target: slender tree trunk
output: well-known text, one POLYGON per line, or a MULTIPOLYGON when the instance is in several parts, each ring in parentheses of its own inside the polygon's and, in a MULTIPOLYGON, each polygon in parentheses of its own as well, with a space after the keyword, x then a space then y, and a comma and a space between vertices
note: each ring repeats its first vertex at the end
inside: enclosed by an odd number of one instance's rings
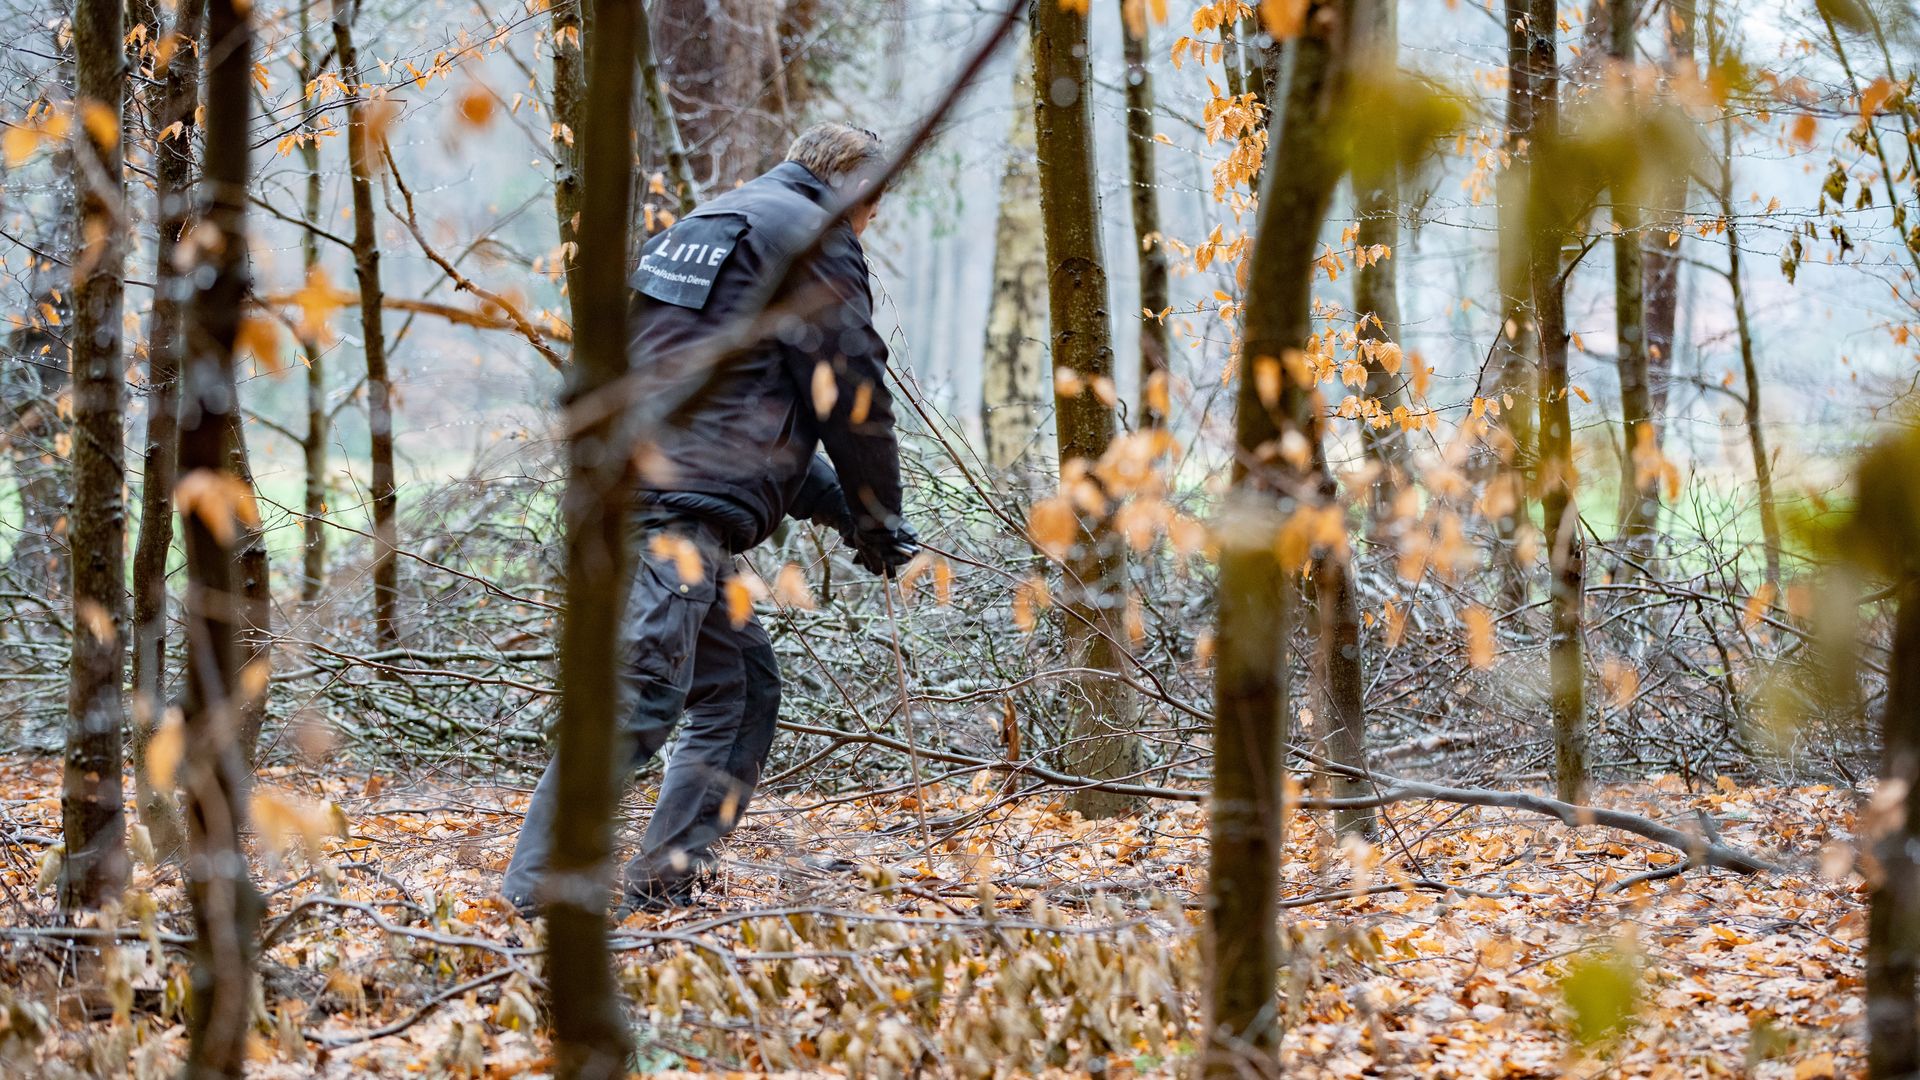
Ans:
POLYGON ((552 90, 551 113, 556 124, 564 126, 564 134, 556 132, 551 144, 556 166, 553 194, 567 297, 571 306, 578 294, 577 256, 581 182, 579 144, 584 125, 586 58, 584 53, 586 8, 592 0, 556 0, 549 9, 552 37, 552 90))
POLYGON ((1150 32, 1143 20, 1138 36, 1123 29, 1123 53, 1127 67, 1125 92, 1128 162, 1135 250, 1138 261, 1140 308, 1140 374, 1139 427, 1160 427, 1167 422, 1162 410, 1170 392, 1168 363, 1171 337, 1162 316, 1170 305, 1169 264, 1161 231, 1155 158, 1155 102, 1151 72, 1147 65, 1150 32))
POLYGON ((982 372, 982 427, 988 460, 996 469, 1012 474, 1024 489, 1039 464, 1035 450, 1042 419, 1042 397, 1046 386, 1047 270, 1037 164, 1030 44, 1022 37, 1012 61, 1014 83, 1007 160, 1000 184, 994 270, 982 372))
MULTIPOLYGON (((1686 169, 1674 169, 1660 179, 1656 205, 1657 221, 1645 238, 1644 275, 1649 402, 1656 448, 1663 437, 1668 394, 1678 338, 1676 332, 1682 247, 1690 178, 1686 169)), ((1661 19, 1666 28, 1665 74, 1669 83, 1692 75, 1696 49, 1696 0, 1669 0, 1661 19)))
MULTIPOLYGON (((268 712, 268 677, 271 655, 271 618, 272 604, 269 555, 263 523, 256 517, 239 528, 235 543, 237 582, 243 620, 240 636, 243 668, 250 676, 241 680, 242 691, 236 702, 239 713, 239 740, 242 760, 250 769, 255 765, 259 739, 268 712)), ((223 440, 228 461, 227 470, 250 493, 256 490, 241 413, 236 399, 236 408, 223 417, 223 440)))
MULTIPOLYGON (((10 543, 7 574, 48 599, 60 600, 69 585, 67 528, 71 503, 71 470, 60 445, 69 432, 69 422, 61 401, 70 391, 66 328, 72 325, 71 253, 76 249, 74 230, 78 216, 70 185, 61 184, 57 191, 50 235, 38 237, 37 248, 55 257, 33 256, 27 276, 30 312, 7 337, 13 362, 0 364, 0 440, 6 441, 20 514, 18 522, 0 522, 0 532, 10 543)), ((53 20, 49 50, 57 56, 58 86, 70 100, 74 93, 72 36, 63 20, 53 20)), ((73 175, 73 141, 61 139, 52 155, 52 173, 64 177, 73 175)))
POLYGON ((384 649, 399 642, 396 494, 391 393, 382 316, 382 295, 375 211, 371 190, 373 161, 379 148, 371 145, 366 103, 362 95, 349 4, 343 0, 334 6, 333 20, 337 63, 348 98, 348 144, 354 224, 353 248, 359 289, 367 386, 373 511, 374 555, 372 569, 376 642, 384 649))
POLYGON ((1494 379, 1489 395, 1500 403, 1505 436, 1511 441, 1499 450, 1488 500, 1499 508, 1491 514, 1500 541, 1496 555, 1502 568, 1504 601, 1509 608, 1525 605, 1531 590, 1526 567, 1520 562, 1520 535, 1530 521, 1528 477, 1537 464, 1538 446, 1534 420, 1538 404, 1538 331, 1531 308, 1531 240, 1527 217, 1531 146, 1534 118, 1528 60, 1528 0, 1506 0, 1504 15, 1507 30, 1508 84, 1506 96, 1505 165, 1496 180, 1499 225, 1498 264, 1501 321, 1492 363, 1494 379))
POLYGON ((1781 536, 1762 406, 1762 390, 1744 287, 1739 240, 1732 201, 1731 138, 1730 125, 1723 125, 1718 198, 1725 227, 1728 258, 1727 280, 1730 288, 1745 386, 1744 419, 1753 466, 1764 550, 1765 581, 1778 587, 1781 580, 1781 536))
POLYGON ((700 187, 694 176, 678 120, 671 103, 655 53, 649 18, 642 5, 636 11, 636 58, 644 97, 655 136, 660 140, 660 151, 666 162, 670 192, 680 215, 690 212, 701 199, 700 187))
MULTIPOLYGON (((1354 312, 1361 320, 1358 332, 1362 339, 1379 345, 1399 343, 1401 319, 1396 270, 1399 242, 1400 178, 1389 154, 1386 167, 1371 175, 1354 174, 1351 180, 1357 220, 1357 242, 1364 251, 1383 246, 1390 255, 1356 267, 1353 280, 1354 312)), ((1380 471, 1371 493, 1371 516, 1377 520, 1396 488, 1411 478, 1411 447, 1407 433, 1397 423, 1378 428, 1366 423, 1362 428, 1362 442, 1368 458, 1380 471)), ((1395 4, 1388 3, 1377 26, 1360 28, 1366 34, 1367 68, 1384 76, 1398 71, 1399 47, 1395 4)), ((1407 402, 1404 378, 1377 361, 1368 363, 1364 393, 1389 413, 1407 402)))
MULTIPOLYGON (((1613 248, 1615 269, 1616 363, 1620 386, 1623 440, 1627 453, 1622 457, 1619 483, 1622 556, 1614 574, 1618 580, 1632 580, 1651 562, 1660 503, 1658 475, 1643 477, 1640 463, 1649 448, 1657 447, 1646 334, 1645 286, 1641 204, 1643 194, 1636 185, 1616 183, 1610 194, 1614 227, 1613 248)), ((1611 77, 1623 80, 1632 107, 1636 6, 1633 0, 1609 0, 1609 56, 1615 71, 1611 77)))
MULTIPOLYGON (((66 344, 58 329, 32 316, 8 335, 8 352, 19 360, 0 366, 0 437, 7 445, 12 484, 20 508, 19 521, 0 524, 11 549, 6 568, 9 576, 55 600, 62 596, 67 584, 65 525, 70 504, 70 468, 56 451, 69 424, 58 402, 69 390, 66 344)), ((54 311, 60 326, 71 326, 71 292, 65 267, 35 257, 28 284, 32 312, 54 311)), ((69 251, 74 214, 69 206, 60 208, 52 242, 41 239, 42 250, 69 251)), ((54 173, 70 174, 71 151, 63 148, 55 151, 54 173)))
MULTIPOLYGON (((1365 672, 1359 607, 1349 559, 1340 553, 1327 553, 1315 559, 1314 577, 1317 589, 1319 653, 1328 707, 1327 751, 1332 760, 1362 768, 1366 766, 1365 672)), ((1334 812, 1336 831, 1343 836, 1371 836, 1377 825, 1373 808, 1339 809, 1334 812)), ((1333 797, 1350 798, 1371 794, 1372 787, 1367 781, 1345 776, 1335 778, 1328 786, 1333 797)), ((1325 498, 1333 498, 1329 476, 1325 498)))
POLYGON ((202 183, 205 225, 219 241, 199 246, 198 292, 193 305, 183 366, 180 434, 181 524, 187 561, 185 745, 183 784, 187 795, 190 854, 187 876, 196 932, 189 1053, 185 1074, 189 1078, 242 1076, 249 1025, 255 932, 263 905, 249 877, 240 838, 246 822, 245 775, 238 736, 242 716, 237 699, 242 605, 236 603, 237 561, 231 545, 241 523, 255 514, 251 492, 228 473, 227 431, 236 407, 232 354, 247 289, 245 218, 253 41, 245 0, 211 0, 209 14, 205 155, 202 183))
POLYGON ((1920 864, 1914 853, 1920 846, 1920 804, 1910 789, 1920 781, 1920 591, 1912 579, 1900 584, 1891 666, 1882 725, 1883 746, 1880 783, 1905 792, 1896 822, 1872 844, 1879 867, 1878 879, 1870 884, 1865 986, 1869 1076, 1879 1080, 1910 1077, 1920 1073, 1920 903, 1920 864))
MULTIPOLYGON (((615 743, 619 629, 627 561, 624 530, 628 456, 616 438, 618 424, 604 416, 578 424, 569 442, 570 474, 562 505, 566 526, 566 611, 561 630, 561 702, 557 754, 561 799, 554 826, 553 857, 547 892, 549 979, 557 1075, 588 1078, 625 1076, 631 1042, 610 969, 606 915, 616 802, 615 743)), ((601 0, 596 4, 582 150, 584 161, 576 345, 568 400, 589 399, 623 378, 627 370, 625 273, 631 196, 629 140, 634 38, 641 0, 601 0)))
POLYGON ((1554 0, 1531 0, 1529 74, 1533 108, 1534 168, 1529 171, 1529 231, 1533 244, 1530 271, 1541 358, 1540 417, 1540 490, 1550 567, 1551 629, 1549 641, 1550 709, 1554 731, 1556 787, 1561 800, 1583 802, 1589 772, 1585 713, 1582 609, 1584 601, 1585 546, 1574 491, 1568 372, 1568 334, 1565 323, 1565 284, 1561 246, 1568 225, 1557 202, 1555 169, 1540 167, 1543 153, 1559 139, 1559 77, 1557 51, 1557 18, 1554 0))
MULTIPOLYGON (((1034 0, 1030 13, 1040 209, 1044 220, 1058 452, 1064 481, 1071 462, 1098 463, 1117 434, 1114 410, 1095 387, 1112 384, 1113 366, 1093 140, 1091 67, 1087 16, 1066 11, 1054 0, 1034 0)), ((1125 558, 1105 516, 1085 515, 1065 568, 1066 630, 1074 666, 1119 672, 1127 661, 1121 646, 1125 558)), ((1136 705, 1126 685, 1112 678, 1085 678, 1075 686, 1068 767, 1079 775, 1107 779, 1131 776, 1141 768, 1142 752, 1135 727, 1136 705)), ((1071 795, 1069 806, 1090 817, 1123 814, 1137 805, 1130 797, 1083 788, 1071 795)))
POLYGON ((124 439, 125 390, 122 319, 128 218, 123 179, 124 34, 123 5, 116 3, 77 3, 73 23, 77 105, 88 122, 76 125, 72 183, 78 196, 71 346, 74 424, 73 459, 74 495, 69 528, 73 629, 62 803, 66 854, 59 890, 62 910, 95 909, 118 897, 128 877, 122 789, 124 706, 122 691, 126 650, 124 439))
MULTIPOLYGON (((188 0, 180 5, 169 33, 174 40, 149 87, 149 109, 156 138, 154 160, 157 237, 154 273, 154 297, 149 332, 149 372, 140 525, 134 560, 132 681, 134 700, 131 746, 139 814, 158 858, 173 858, 185 845, 185 828, 173 793, 154 786, 146 765, 146 747, 166 707, 167 565, 173 538, 173 492, 177 475, 180 382, 186 308, 193 287, 175 264, 180 243, 192 220, 193 147, 199 91, 200 37, 204 24, 205 0, 188 0), (176 122, 182 126, 178 134, 161 138, 176 122)), ((155 0, 139 0, 140 17, 158 38, 162 30, 155 0)))
MULTIPOLYGON (((317 340, 302 341, 306 372, 307 427, 302 441, 304 472, 301 597, 303 604, 317 603, 325 586, 327 558, 326 490, 330 420, 325 398, 325 354, 317 340)), ((321 270, 317 233, 322 193, 319 140, 311 137, 300 148, 306 174, 304 216, 309 228, 302 231, 301 250, 304 277, 311 282, 321 270)), ((310 18, 311 0, 302 0, 299 29, 302 85, 307 88, 319 74, 310 18)), ((310 104, 310 97, 303 89, 303 102, 310 104)))
POLYGON ((1316 442, 1317 393, 1309 374, 1288 364, 1311 333, 1311 294, 1317 241, 1341 168, 1333 130, 1346 98, 1358 39, 1383 16, 1375 0, 1311 2, 1292 52, 1270 157, 1286 166, 1265 170, 1246 303, 1245 339, 1235 407, 1236 451, 1231 490, 1217 530, 1221 542, 1211 836, 1208 1009, 1202 1067, 1208 1077, 1277 1076, 1282 1024, 1276 1008, 1277 898, 1286 822, 1283 744, 1290 716, 1287 647, 1293 620, 1293 568, 1279 564, 1273 533, 1299 505, 1321 497, 1309 465, 1281 455, 1285 441, 1316 442))
MULTIPOLYGON (((1364 767, 1366 726, 1364 702, 1365 682, 1358 597, 1347 555, 1325 551, 1315 558, 1320 673, 1327 698, 1327 749, 1335 761, 1364 767)), ((1354 312, 1360 320, 1358 335, 1376 347, 1398 343, 1401 323, 1395 256, 1399 245, 1400 184, 1397 165, 1390 162, 1378 172, 1354 173, 1350 179, 1358 221, 1357 242, 1365 252, 1384 246, 1389 256, 1369 259, 1356 269, 1353 280, 1354 312)), ((1377 534, 1396 489, 1411 480, 1411 449, 1407 433, 1396 424, 1378 428, 1366 423, 1362 428, 1362 445, 1377 474, 1368 496, 1368 530, 1377 534)), ((1397 72, 1399 50, 1396 5, 1387 3, 1375 24, 1356 28, 1356 47, 1366 52, 1365 69, 1383 73, 1397 72)), ((1407 401, 1403 378, 1376 359, 1368 361, 1364 393, 1389 414, 1407 401)), ((1343 835, 1370 835, 1376 825, 1375 812, 1370 808, 1335 811, 1336 829, 1343 835)), ((1367 782, 1343 775, 1328 784, 1334 797, 1358 797, 1371 792, 1367 782)), ((1315 456, 1324 500, 1332 501, 1337 494, 1322 442, 1315 456)))
MULTIPOLYGON (((777 29, 781 5, 766 3, 717 4, 712 0, 655 0, 648 17, 649 38, 670 95, 662 98, 685 139, 688 185, 723 191, 764 171, 783 157, 790 135, 792 99, 782 93, 784 59, 779 53, 777 29)), ((649 86, 662 86, 661 78, 646 79, 649 86)))

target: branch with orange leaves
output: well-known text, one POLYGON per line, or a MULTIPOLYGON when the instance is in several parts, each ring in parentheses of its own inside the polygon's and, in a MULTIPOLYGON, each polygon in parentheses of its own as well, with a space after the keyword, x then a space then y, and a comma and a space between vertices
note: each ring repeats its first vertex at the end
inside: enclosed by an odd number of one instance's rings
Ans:
MULTIPOLYGON (((480 329, 522 333, 521 329, 509 319, 444 303, 383 295, 382 309, 422 314, 440 318, 452 324, 480 329)), ((277 308, 301 304, 308 293, 304 290, 298 292, 265 294, 252 297, 255 303, 268 308, 277 308)), ((335 289, 329 291, 322 299, 336 309, 358 307, 360 299, 357 291, 335 289)), ((571 335, 556 327, 553 333, 545 336, 557 341, 569 342, 571 335)), ((559 362, 549 349, 542 348, 543 355, 558 369, 559 362)))
POLYGON ((418 222, 413 195, 401 175, 387 142, 382 139, 381 152, 395 186, 401 194, 405 207, 404 216, 395 206, 390 192, 385 193, 388 211, 404 223, 424 254, 454 282, 456 291, 469 292, 504 313, 504 322, 523 337, 556 371, 564 370, 564 363, 559 354, 546 343, 546 335, 536 328, 517 305, 503 295, 485 289, 461 273, 453 263, 437 251, 427 240, 418 222))

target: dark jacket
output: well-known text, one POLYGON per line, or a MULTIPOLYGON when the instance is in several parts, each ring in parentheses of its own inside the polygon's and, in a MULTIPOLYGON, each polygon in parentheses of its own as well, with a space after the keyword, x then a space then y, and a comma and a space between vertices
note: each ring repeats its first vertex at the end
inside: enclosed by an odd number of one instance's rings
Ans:
MULTIPOLYGON (((835 224, 818 253, 792 266, 774 294, 774 307, 787 310, 768 339, 728 362, 687 417, 653 433, 637 457, 642 503, 697 514, 712 522, 736 552, 764 541, 784 515, 816 517, 821 485, 833 476, 813 464, 817 445, 830 457, 858 532, 879 535, 899 524, 901 496, 892 400, 883 379, 888 350, 873 328, 868 266, 850 224, 835 224)), ((752 317, 769 275, 778 274, 814 235, 837 200, 831 189, 800 164, 787 162, 698 208, 647 242, 632 284, 628 352, 642 400, 669 388, 699 384, 711 359, 709 346, 738 319, 752 317)))

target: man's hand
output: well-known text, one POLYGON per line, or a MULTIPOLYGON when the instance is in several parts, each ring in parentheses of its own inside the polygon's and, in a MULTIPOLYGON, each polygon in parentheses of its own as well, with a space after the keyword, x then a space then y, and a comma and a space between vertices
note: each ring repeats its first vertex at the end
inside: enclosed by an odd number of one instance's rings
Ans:
POLYGON ((855 560, 858 565, 876 575, 891 578, 897 570, 906 565, 920 550, 916 533, 903 522, 895 528, 870 531, 859 536, 854 540, 855 560))

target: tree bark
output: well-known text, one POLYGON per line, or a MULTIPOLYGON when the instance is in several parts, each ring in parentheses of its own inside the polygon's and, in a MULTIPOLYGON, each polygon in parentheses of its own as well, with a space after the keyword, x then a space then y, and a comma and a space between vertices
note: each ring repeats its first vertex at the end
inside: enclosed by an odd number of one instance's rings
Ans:
POLYGON ((1511 441, 1499 451, 1490 483, 1500 489, 1491 499, 1502 506, 1492 521, 1500 539, 1496 556, 1502 568, 1504 601, 1509 608, 1524 606, 1531 592, 1526 567, 1520 562, 1520 535, 1530 522, 1528 478, 1538 460, 1538 447, 1534 419, 1538 404, 1538 333, 1531 307, 1531 242, 1527 211, 1534 116, 1528 61, 1528 0, 1506 0, 1504 13, 1507 35, 1508 81, 1503 152, 1506 163, 1496 180, 1499 225, 1498 266, 1501 323, 1493 353, 1494 379, 1488 395, 1500 403, 1505 436, 1511 441))
POLYGON ((1014 83, 1006 165, 1000 183, 994 271, 982 372, 982 428, 989 462, 998 470, 1013 475, 1019 487, 1027 489, 1042 455, 1036 453, 1046 383, 1047 275, 1037 161, 1030 44, 1022 38, 1012 63, 1014 83))
POLYGON ((648 18, 650 35, 665 80, 653 79, 651 85, 667 87, 666 102, 685 141, 689 186, 722 191, 763 171, 783 158, 798 105, 792 82, 782 77, 788 62, 779 49, 779 5, 764 3, 715 4, 710 0, 657 0, 648 18))
POLYGON ((228 428, 238 410, 233 377, 233 351, 247 291, 245 218, 253 39, 246 0, 210 0, 202 207, 205 225, 220 242, 202 245, 182 375, 179 471, 195 498, 181 500, 181 524, 187 561, 185 744, 183 783, 187 794, 190 855, 187 874, 196 932, 187 1077, 239 1077, 245 1069, 255 932, 263 904, 250 879, 240 838, 246 822, 245 774, 239 748, 239 624, 244 615, 234 596, 238 572, 232 540, 253 509, 252 494, 228 473, 228 428))
MULTIPOLYGON (((325 586, 327 559, 326 487, 328 460, 327 439, 331 424, 325 397, 325 354, 316 339, 301 342, 306 369, 306 398, 307 426, 301 443, 304 469, 301 595, 303 604, 317 603, 325 586)), ((311 137, 300 146, 306 176, 303 215, 309 227, 302 231, 301 252, 305 280, 312 281, 321 268, 317 233, 322 193, 319 140, 311 137)), ((302 88, 310 86, 319 73, 310 23, 311 0, 302 0, 299 29, 302 88)), ((311 105, 310 96, 303 88, 303 102, 311 105)))
POLYGON ((66 854, 58 893, 62 910, 95 909, 118 897, 128 876, 122 785, 126 632, 124 445, 125 389, 122 318, 128 218, 123 175, 125 57, 123 5, 116 3, 77 3, 73 18, 77 108, 85 122, 75 123, 72 183, 77 196, 70 351, 73 393, 73 501, 68 530, 73 618, 62 802, 66 854))
POLYGON ((655 136, 660 142, 660 152, 667 165, 668 182, 677 212, 683 215, 694 209, 701 197, 700 186, 694 176, 678 119, 672 106, 655 53, 649 18, 643 6, 636 10, 636 60, 644 97, 655 136))
POLYGON ((1139 278, 1140 318, 1139 348, 1140 352, 1138 422, 1141 428, 1164 426, 1167 419, 1161 409, 1170 391, 1170 335, 1162 315, 1170 306, 1169 263, 1161 230, 1155 158, 1155 102, 1151 72, 1148 67, 1149 31, 1143 20, 1138 36, 1123 28, 1123 53, 1126 65, 1126 127, 1132 219, 1139 278))
MULTIPOLYGON (((1649 475, 1643 480, 1640 460, 1647 447, 1657 447, 1646 333, 1646 305, 1641 203, 1645 195, 1633 184, 1615 183, 1610 195, 1615 233, 1613 238, 1617 373, 1620 385, 1623 441, 1627 452, 1620 458, 1620 543, 1623 553, 1614 573, 1617 580, 1630 581, 1650 566, 1660 505, 1659 476, 1649 475)), ((1609 57, 1615 71, 1612 77, 1622 80, 1632 109, 1636 6, 1633 0, 1609 0, 1609 57)))
POLYGON ((555 160, 553 194, 566 294, 571 306, 578 294, 578 248, 581 174, 578 140, 582 137, 586 88, 585 9, 591 0, 557 0, 551 5, 552 63, 551 114, 555 123, 565 127, 565 134, 555 133, 551 147, 555 160))
MULTIPOLYGON (((1328 753, 1333 760, 1362 769, 1366 768, 1365 670, 1358 599, 1348 558, 1336 552, 1316 558, 1314 569, 1320 624, 1318 635, 1321 670, 1327 699, 1328 753)), ((1340 808, 1333 813, 1337 834, 1344 836, 1371 836, 1378 825, 1373 807, 1340 808)), ((1359 777, 1335 775, 1328 786, 1330 796, 1339 799, 1359 798, 1372 792, 1372 784, 1359 777)), ((1326 498, 1333 498, 1330 482, 1326 483, 1326 498)))
MULTIPOLYGON (((1644 273, 1646 334, 1650 410, 1656 447, 1664 437, 1664 421, 1677 340, 1676 331, 1682 247, 1685 243, 1684 222, 1689 194, 1689 175, 1686 169, 1675 169, 1661 179, 1656 201, 1657 224, 1645 237, 1644 273)), ((1679 78, 1691 76, 1695 61, 1697 12, 1695 0, 1669 0, 1663 20, 1666 30, 1665 73, 1670 84, 1679 78)))
MULTIPOLYGON (((1364 251, 1384 246, 1389 257, 1370 260, 1356 268, 1353 280, 1353 312, 1362 321, 1357 331, 1363 340, 1380 344, 1397 343, 1402 330, 1396 271, 1399 242, 1400 176, 1391 155, 1385 155, 1386 166, 1373 175, 1354 174, 1351 181, 1357 220, 1357 242, 1364 251)), ((1369 460, 1379 471, 1371 490, 1370 515, 1377 521, 1398 486, 1411 479, 1411 447, 1407 432, 1395 424, 1379 427, 1362 424, 1362 443, 1369 460)), ((1367 69, 1383 76, 1398 72, 1399 46, 1395 5, 1385 4, 1378 26, 1366 28, 1367 69)), ((1407 403, 1406 380, 1377 361, 1368 363, 1364 394, 1378 403, 1387 414, 1407 403)))
MULTIPOLYGON (((10 543, 7 574, 49 600, 62 597, 69 583, 67 526, 71 501, 71 470, 60 447, 71 426, 60 403, 70 388, 67 341, 59 327, 72 327, 70 258, 77 216, 70 184, 58 188, 50 236, 41 236, 35 247, 54 256, 33 255, 26 278, 31 311, 7 337, 13 362, 0 365, 0 439, 6 442, 20 515, 18 522, 0 522, 0 532, 10 543)), ((73 97, 73 43, 65 25, 55 21, 48 49, 58 57, 55 80, 62 96, 73 97)), ((54 176, 71 176, 74 153, 71 140, 61 140, 51 156, 54 176)))
POLYGON ((382 294, 375 210, 370 186, 376 147, 371 146, 367 107, 361 88, 349 4, 343 0, 334 6, 333 22, 336 44, 336 60, 348 102, 348 144, 354 224, 353 246, 360 299, 369 422, 374 546, 372 569, 376 642, 382 649, 397 646, 399 639, 398 609, 397 511, 391 393, 382 316, 382 294))
POLYGON ((1231 490, 1219 524, 1220 564, 1208 931, 1209 988, 1202 1068, 1208 1077, 1277 1076, 1282 1024, 1276 1008, 1277 896, 1287 814, 1282 747, 1291 715, 1287 654, 1295 601, 1290 568, 1277 561, 1274 531, 1302 504, 1321 497, 1310 462, 1287 444, 1310 448, 1317 439, 1317 390, 1297 362, 1311 331, 1311 293, 1318 236, 1342 170, 1334 130, 1347 96, 1357 42, 1376 27, 1383 14, 1375 0, 1322 0, 1310 4, 1292 51, 1269 158, 1286 164, 1264 172, 1235 410, 1235 455, 1231 490))
MULTIPOLYGON (((1093 139, 1091 66, 1087 16, 1065 10, 1053 0, 1035 0, 1030 9, 1038 176, 1047 268, 1057 445, 1064 483, 1075 460, 1090 467, 1101 459, 1117 435, 1114 407, 1097 388, 1104 384, 1111 394, 1113 361, 1093 139)), ((1127 661, 1121 646, 1125 556, 1105 514, 1081 514, 1075 545, 1065 561, 1066 636, 1073 666, 1119 672, 1127 661)), ((1142 763, 1134 697, 1118 679, 1079 679, 1072 700, 1068 770, 1099 779, 1114 779, 1138 773, 1142 763)), ((1137 807, 1136 799, 1085 788, 1071 795, 1068 806, 1090 817, 1114 816, 1137 807)))
MULTIPOLYGON (((236 703, 239 711, 239 741, 242 760, 250 770, 256 763, 258 744, 268 712, 268 687, 272 640, 271 623, 272 605, 269 552, 263 523, 257 517, 238 528, 235 545, 238 590, 243 621, 240 632, 243 670, 251 669, 248 677, 240 681, 244 691, 236 703)), ((248 493, 256 491, 236 386, 236 408, 223 418, 223 435, 228 471, 248 493)))
MULTIPOLYGON (((175 39, 149 88, 149 110, 155 135, 154 162, 157 232, 154 297, 148 336, 149 363, 140 524, 133 569, 132 683, 135 695, 131 741, 137 807, 158 858, 173 858, 185 845, 185 829, 174 794, 153 784, 146 765, 146 749, 156 724, 166 711, 167 565, 173 538, 173 493, 177 476, 180 383, 186 309, 192 286, 175 265, 180 243, 192 221, 193 147, 199 91, 200 43, 206 0, 188 0, 178 7, 173 26, 167 32, 175 39), (174 123, 182 124, 178 134, 161 139, 174 123)), ((139 0, 139 17, 160 37, 159 5, 152 0, 139 0)))
MULTIPOLYGON (((546 889, 551 1007, 557 1072, 561 1077, 624 1077, 631 1040, 611 974, 606 915, 617 798, 615 712, 618 696, 618 641, 626 578, 625 505, 630 479, 616 420, 597 412, 574 428, 569 444, 569 480, 561 505, 566 524, 566 611, 561 630, 561 703, 556 764, 562 795, 554 826, 552 867, 546 889)), ((567 401, 589 401, 621 380, 627 372, 625 274, 631 201, 629 134, 633 113, 634 38, 641 0, 600 0, 595 6, 584 133, 577 333, 567 401)))
POLYGON ((1568 372, 1568 334, 1565 323, 1565 281, 1561 248, 1568 226, 1554 185, 1565 183, 1553 168, 1542 168, 1542 152, 1550 152, 1560 137, 1556 9, 1553 0, 1530 0, 1528 69, 1533 111, 1532 138, 1534 157, 1529 179, 1530 274, 1541 358, 1539 483, 1550 569, 1551 627, 1549 639, 1550 703, 1555 749, 1555 779, 1559 797, 1566 802, 1582 802, 1589 772, 1585 710, 1582 610, 1584 599, 1585 546, 1574 491, 1568 372))

